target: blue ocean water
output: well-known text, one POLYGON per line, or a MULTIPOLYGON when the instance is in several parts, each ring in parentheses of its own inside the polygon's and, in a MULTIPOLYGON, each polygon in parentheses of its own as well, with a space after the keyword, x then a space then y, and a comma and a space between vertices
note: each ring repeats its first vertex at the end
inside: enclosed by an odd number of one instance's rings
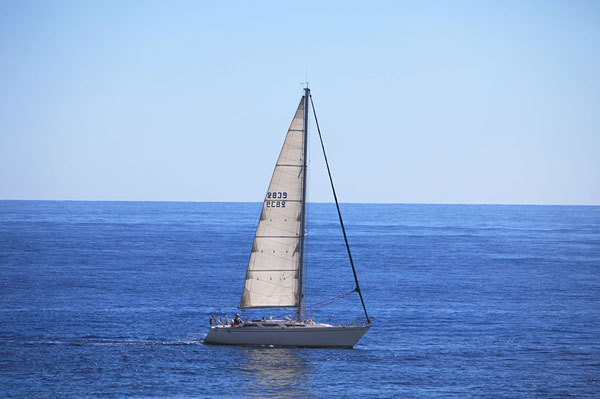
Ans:
MULTIPOLYGON (((600 207, 341 204, 368 311, 374 317, 373 327, 354 349, 269 348, 208 346, 202 344, 211 312, 233 315, 239 301, 260 203, 68 202, 36 201, 0 201, 0 397, 10 398, 158 397, 163 398, 229 397, 295 397, 513 398, 600 397, 600 207)), ((306 294, 308 306, 350 290, 355 287, 332 204, 310 204, 306 294)), ((319 320, 350 320, 361 316, 360 302, 355 294, 308 315, 319 320)), ((269 315, 265 310, 242 316, 269 315)))

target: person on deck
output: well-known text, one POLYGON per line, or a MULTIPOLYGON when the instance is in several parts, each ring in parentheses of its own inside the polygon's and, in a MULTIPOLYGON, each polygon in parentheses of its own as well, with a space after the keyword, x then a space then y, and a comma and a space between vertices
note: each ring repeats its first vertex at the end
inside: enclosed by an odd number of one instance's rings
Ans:
POLYGON ((239 315, 240 314, 236 314, 233 324, 234 327, 240 327, 242 323, 242 321, 239 315))

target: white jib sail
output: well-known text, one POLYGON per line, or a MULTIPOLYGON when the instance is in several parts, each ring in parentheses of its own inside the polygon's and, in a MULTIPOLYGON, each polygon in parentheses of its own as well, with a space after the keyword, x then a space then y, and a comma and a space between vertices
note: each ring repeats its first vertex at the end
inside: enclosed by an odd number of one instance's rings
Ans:
POLYGON ((303 97, 290 126, 279 157, 264 201, 260 219, 256 232, 247 271, 245 284, 239 308, 284 307, 298 307, 299 271, 300 258, 301 216, 303 191, 304 137, 303 133, 304 115, 304 97, 303 97))

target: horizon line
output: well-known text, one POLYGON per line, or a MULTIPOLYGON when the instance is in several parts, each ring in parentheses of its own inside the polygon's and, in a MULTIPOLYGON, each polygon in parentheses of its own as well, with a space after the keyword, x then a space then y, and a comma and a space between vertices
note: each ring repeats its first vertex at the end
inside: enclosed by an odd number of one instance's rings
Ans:
MULTIPOLYGON (((584 204, 562 203, 481 203, 455 202, 450 202, 446 203, 440 202, 357 202, 341 201, 340 204, 353 204, 376 205, 462 205, 485 206, 588 206, 593 207, 600 206, 600 204, 584 204)), ((173 200, 130 200, 82 199, 0 199, 0 202, 10 202, 8 201, 23 202, 136 202, 159 203, 241 203, 256 204, 262 201, 233 201, 229 200, 217 201, 213 201, 173 200)), ((336 204, 332 201, 309 201, 308 204, 336 204)))

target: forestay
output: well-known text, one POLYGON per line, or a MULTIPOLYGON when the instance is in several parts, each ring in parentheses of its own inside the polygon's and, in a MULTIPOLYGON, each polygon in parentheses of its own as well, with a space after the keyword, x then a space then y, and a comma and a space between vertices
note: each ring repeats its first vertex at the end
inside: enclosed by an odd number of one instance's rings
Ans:
POLYGON ((288 131, 264 201, 260 219, 255 235, 240 306, 242 308, 298 307, 299 273, 301 262, 302 211, 304 160, 304 96, 301 101, 288 131))

